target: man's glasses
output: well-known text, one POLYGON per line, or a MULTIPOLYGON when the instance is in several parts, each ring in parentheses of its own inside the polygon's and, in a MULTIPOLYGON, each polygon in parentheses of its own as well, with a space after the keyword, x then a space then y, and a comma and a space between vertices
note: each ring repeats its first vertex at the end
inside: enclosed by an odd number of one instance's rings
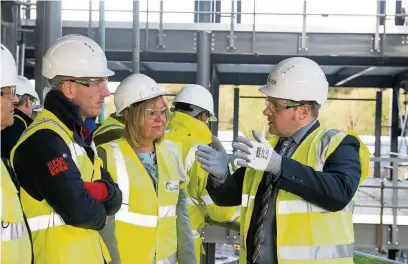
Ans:
POLYGON ((3 96, 11 100, 13 99, 16 94, 16 86, 6 86, 1 88, 1 96, 3 96))
POLYGON ((270 100, 267 100, 266 99, 265 104, 267 107, 269 109, 274 112, 278 111, 281 109, 287 109, 300 106, 303 104, 301 103, 289 101, 283 101, 282 103, 278 103, 278 102, 270 100))
POLYGON ((91 87, 106 88, 108 83, 108 79, 106 78, 98 78, 94 79, 72 79, 64 80, 60 81, 60 85, 61 84, 66 81, 74 82, 87 87, 91 87))

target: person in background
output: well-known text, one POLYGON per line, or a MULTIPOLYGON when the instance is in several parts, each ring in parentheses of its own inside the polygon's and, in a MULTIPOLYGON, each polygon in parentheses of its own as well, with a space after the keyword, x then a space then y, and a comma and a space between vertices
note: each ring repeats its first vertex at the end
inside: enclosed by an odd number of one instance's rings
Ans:
POLYGON ((197 263, 201 263, 201 254, 205 254, 202 240, 201 233, 207 222, 216 223, 230 223, 236 221, 239 216, 239 207, 220 207, 214 204, 206 189, 208 173, 201 168, 201 164, 197 161, 195 153, 198 145, 203 144, 207 145, 212 143, 211 138, 212 136, 211 131, 207 125, 209 121, 214 122, 218 120, 214 115, 214 107, 213 98, 210 92, 202 86, 194 84, 190 84, 183 87, 177 94, 173 103, 172 114, 165 137, 165 139, 179 143, 183 148, 183 155, 184 167, 190 179, 189 185, 187 186, 188 208, 194 240, 197 263))
MULTIPOLYGON (((26 222, 26 219, 21 206, 19 195, 19 183, 8 159, 4 155, 3 151, 1 152, 0 199, 1 204, 0 211, 1 222, 0 239, 1 243, 0 248, 0 263, 5 264, 32 264, 32 244, 30 240, 30 232, 26 222)), ((0 123, 2 133, 6 127, 12 126, 15 121, 13 117, 15 104, 19 101, 16 95, 16 86, 18 82, 15 60, 9 50, 1 43, 1 53, 0 57, 1 61, 1 73, 0 77, 1 87, 1 119, 0 123)))
POLYGON ((179 158, 180 145, 163 139, 166 126, 168 122, 169 112, 163 96, 165 93, 154 80, 142 74, 133 74, 121 82, 115 93, 116 115, 123 116, 124 124, 124 136, 120 138, 98 146, 98 153, 102 159, 105 167, 123 192, 123 204, 120 210, 115 216, 115 229, 117 245, 111 241, 112 235, 105 234, 103 239, 107 242, 110 252, 118 251, 121 264, 140 263, 151 264, 155 263, 184 264, 192 264, 196 263, 193 240, 187 208, 185 186, 188 182, 188 177, 185 173, 179 158))
POLYGON ((37 93, 32 85, 26 77, 22 76, 18 76, 16 88, 16 94, 18 98, 18 101, 15 106, 14 113, 14 121, 13 125, 8 127, 1 131, 1 151, 4 156, 9 160, 11 150, 17 142, 21 135, 24 131, 32 122, 32 118, 33 108, 34 104, 38 102, 39 98, 37 93))
POLYGON ((352 200, 360 184, 368 175, 370 153, 354 131, 345 132, 335 129, 328 129, 319 124, 318 118, 320 106, 326 102, 328 93, 328 84, 325 74, 316 62, 302 57, 288 58, 279 63, 268 76, 266 84, 258 90, 267 96, 263 113, 268 119, 269 131, 273 136, 269 142, 258 132, 253 131, 254 140, 239 136, 233 143, 233 154, 240 168, 230 175, 228 169, 229 158, 217 138, 213 136, 214 148, 207 146, 199 146, 197 151, 198 159, 204 169, 210 173, 207 189, 211 197, 217 205, 223 206, 242 205, 240 224, 241 233, 240 264, 298 263, 319 264, 353 264, 354 236, 352 217, 353 204, 352 200))
POLYGON ((110 261, 110 255, 98 231, 105 227, 108 215, 114 215, 119 209, 122 202, 122 193, 107 171, 103 169, 94 144, 89 145, 84 140, 82 133, 83 121, 88 117, 99 116, 105 97, 111 94, 106 86, 108 76, 115 74, 107 66, 105 54, 96 42, 87 37, 78 35, 66 35, 52 44, 43 57, 42 75, 47 78, 54 89, 47 93, 44 104, 44 108, 22 135, 11 153, 11 162, 21 184, 21 201, 33 236, 34 264, 52 263, 69 264, 85 263, 90 264, 101 264, 110 261))
POLYGON ((124 122, 123 117, 119 116, 115 113, 112 113, 101 125, 97 127, 93 134, 93 139, 96 145, 97 146, 114 140, 119 138, 123 136, 124 124, 124 122))

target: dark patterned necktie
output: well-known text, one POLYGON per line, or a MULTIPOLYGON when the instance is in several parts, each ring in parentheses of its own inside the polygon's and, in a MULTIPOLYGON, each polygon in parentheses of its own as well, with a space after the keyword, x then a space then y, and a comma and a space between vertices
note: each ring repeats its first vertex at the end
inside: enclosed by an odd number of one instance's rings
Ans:
MULTIPOLYGON (((253 239, 253 243, 254 249, 252 257, 252 263, 254 263, 258 258, 260 254, 260 248, 262 239, 263 231, 263 225, 265 220, 267 216, 269 204, 271 197, 273 189, 272 183, 275 176, 271 173, 266 174, 266 178, 265 182, 266 190, 262 197, 261 204, 261 209, 259 214, 256 220, 255 233, 253 239)), ((279 153, 281 156, 285 156, 293 143, 294 143, 292 137, 283 139, 279 153)))

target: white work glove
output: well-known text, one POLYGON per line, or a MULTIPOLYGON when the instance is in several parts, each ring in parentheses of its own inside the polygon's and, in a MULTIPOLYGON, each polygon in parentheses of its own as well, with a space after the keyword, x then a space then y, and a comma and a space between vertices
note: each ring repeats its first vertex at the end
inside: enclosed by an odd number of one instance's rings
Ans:
POLYGON ((214 135, 212 138, 212 148, 206 145, 202 145, 198 146, 198 149, 196 153, 198 157, 198 162, 202 164, 202 168, 210 174, 214 176, 218 182, 223 182, 227 175, 229 163, 235 158, 231 155, 228 155, 225 150, 218 138, 214 135))
POLYGON ((277 154, 273 148, 266 139, 261 136, 261 134, 253 130, 253 136, 257 141, 247 139, 249 138, 238 136, 237 139, 232 144, 234 157, 237 159, 237 164, 244 167, 248 167, 256 170, 269 172, 275 175, 279 175, 281 171, 282 157, 278 154, 277 154))

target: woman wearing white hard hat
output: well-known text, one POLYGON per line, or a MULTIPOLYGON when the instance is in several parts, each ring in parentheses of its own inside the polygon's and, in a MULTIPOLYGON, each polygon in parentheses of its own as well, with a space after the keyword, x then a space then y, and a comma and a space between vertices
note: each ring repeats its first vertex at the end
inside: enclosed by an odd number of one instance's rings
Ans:
MULTIPOLYGON (((154 80, 143 74, 133 74, 127 78, 120 84, 115 93, 116 114, 124 117, 124 137, 98 146, 98 153, 102 158, 106 167, 123 192, 123 203, 121 209, 115 216, 117 247, 122 264, 135 263, 175 263, 186 264, 195 263, 194 245, 186 205, 186 200, 184 187, 187 183, 188 179, 179 160, 180 147, 174 143, 163 139, 169 115, 168 107, 163 97, 165 93, 154 80)), ((114 245, 108 242, 111 252, 114 245)))
POLYGON ((32 115, 34 106, 39 100, 38 95, 35 90, 33 86, 28 79, 23 76, 18 76, 18 81, 16 87, 16 94, 18 98, 18 102, 15 106, 14 112, 14 122, 12 126, 8 127, 1 132, 1 146, 2 154, 8 158, 10 158, 10 154, 11 150, 17 142, 21 135, 24 131, 32 122, 32 115))
MULTIPOLYGON (((19 197, 19 188, 17 179, 11 166, 2 149, 1 155, 0 206, 1 229, 0 242, 0 263, 15 264, 32 264, 32 250, 29 231, 25 222, 25 217, 21 205, 19 197)), ((3 132, 5 128, 12 125, 14 121, 13 116, 14 105, 19 101, 15 93, 17 81, 17 73, 14 59, 9 50, 1 43, 1 53, 0 57, 1 63, 1 124, 1 131, 3 132)))
POLYGON ((274 135, 268 142, 260 133, 253 131, 254 140, 238 136, 233 145, 233 154, 241 168, 230 175, 228 171, 228 157, 224 151, 200 145, 197 154, 204 169, 210 173, 207 189, 214 202, 220 206, 241 204, 241 238, 240 263, 262 264, 277 263, 281 264, 298 263, 353 264, 353 255, 354 235, 352 217, 353 197, 359 185, 368 175, 370 153, 368 149, 353 131, 348 132, 325 128, 317 121, 320 106, 327 100, 328 84, 324 73, 317 63, 309 59, 300 57, 286 59, 278 64, 268 76, 266 85, 260 88, 260 92, 266 95, 266 106, 263 112, 269 122, 269 132, 274 135))

